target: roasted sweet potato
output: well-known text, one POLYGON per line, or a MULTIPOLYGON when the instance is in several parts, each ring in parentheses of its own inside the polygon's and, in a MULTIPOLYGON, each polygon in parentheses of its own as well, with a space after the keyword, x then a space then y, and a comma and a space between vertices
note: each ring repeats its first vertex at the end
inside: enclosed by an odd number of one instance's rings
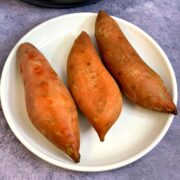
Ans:
POLYGON ((113 124, 117 119, 121 111, 122 105, 122 100, 120 91, 115 81, 103 65, 92 43, 90 38, 86 32, 82 32, 79 36, 75 41, 68 58, 67 70, 68 74, 68 85, 74 99, 81 111, 88 119, 98 134, 101 141, 104 141, 104 138, 107 132, 113 124))
POLYGON ((19 48, 17 52, 17 59, 19 64, 23 79, 24 83, 25 95, 25 99, 27 111, 30 119, 36 128, 50 141, 69 156, 76 162, 79 162, 80 157, 79 150, 80 142, 79 131, 78 116, 75 104, 69 92, 63 83, 52 68, 46 59, 39 50, 35 48, 32 44, 28 43, 23 43, 19 48))
POLYGON ((157 111, 170 113, 177 114, 176 106, 175 106, 168 91, 159 75, 148 66, 141 58, 129 42, 118 25, 113 18, 109 16, 106 12, 100 11, 96 20, 95 29, 95 35, 99 49, 103 59, 103 61, 107 68, 115 78, 121 89, 130 100, 135 103, 143 107, 157 111))

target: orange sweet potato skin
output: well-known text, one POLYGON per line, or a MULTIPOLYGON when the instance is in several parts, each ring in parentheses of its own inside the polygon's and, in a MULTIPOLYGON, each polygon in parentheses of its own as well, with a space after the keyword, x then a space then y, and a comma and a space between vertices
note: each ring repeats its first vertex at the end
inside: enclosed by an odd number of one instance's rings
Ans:
POLYGON ((78 117, 76 107, 72 98, 69 92, 63 83, 52 68, 46 59, 32 44, 28 43, 23 43, 19 48, 17 52, 17 59, 19 64, 23 79, 25 92, 25 98, 27 110, 30 119, 36 128, 47 138, 60 149, 73 159, 75 162, 79 162, 80 157, 79 153, 80 141, 79 132, 78 117))
POLYGON ((113 18, 111 18, 105 11, 100 11, 96 20, 95 29, 95 36, 97 41, 98 47, 103 58, 103 61, 108 69, 114 77, 118 83, 121 89, 130 100, 135 103, 143 107, 154 110, 164 112, 170 113, 177 114, 176 106, 174 104, 168 91, 159 75, 155 72, 146 64, 144 62, 137 53, 131 45, 126 38, 118 25, 113 18))
POLYGON ((103 141, 106 133, 117 119, 121 111, 122 107, 122 101, 121 94, 118 87, 116 83, 112 77, 105 68, 97 54, 97 53, 92 44, 90 38, 86 32, 82 32, 79 36, 75 41, 68 58, 67 70, 68 74, 68 85, 75 101, 82 112, 86 116, 97 132, 101 141, 103 141))

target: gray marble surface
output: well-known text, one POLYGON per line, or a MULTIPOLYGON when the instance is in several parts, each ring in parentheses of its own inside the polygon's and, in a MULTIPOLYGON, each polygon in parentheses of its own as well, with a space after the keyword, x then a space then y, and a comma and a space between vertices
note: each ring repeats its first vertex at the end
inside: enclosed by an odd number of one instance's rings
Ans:
MULTIPOLYGON (((179 90, 180 78, 180 0, 104 0, 96 4, 87 6, 69 9, 48 9, 35 7, 16 0, 0 0, 0 71, 1 73, 7 57, 13 47, 20 38, 32 28, 42 22, 51 18, 65 14, 77 12, 98 12, 99 9, 105 9, 112 15, 116 16, 131 22, 140 27, 154 38, 161 46, 169 58, 175 72, 179 90)), ((59 168, 45 162, 37 157, 28 150, 19 142, 10 129, 3 115, 2 109, 0 109, 0 180, 28 180, 32 179, 34 180, 69 179, 78 180, 82 179, 88 180, 92 179, 105 180, 111 179, 124 180, 139 180, 143 179, 152 180, 180 180, 180 120, 179 116, 176 116, 168 132, 161 142, 147 155, 139 160, 125 167, 106 172, 96 173, 87 173, 75 172, 59 168)))

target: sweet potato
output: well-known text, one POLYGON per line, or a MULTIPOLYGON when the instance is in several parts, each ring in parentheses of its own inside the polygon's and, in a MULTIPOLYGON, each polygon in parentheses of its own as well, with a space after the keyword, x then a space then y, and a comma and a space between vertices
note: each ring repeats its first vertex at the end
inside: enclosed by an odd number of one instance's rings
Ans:
POLYGON ((23 79, 24 83, 25 95, 25 99, 27 111, 30 119, 36 128, 50 141, 69 156, 76 162, 79 162, 80 157, 79 150, 80 142, 79 131, 78 116, 75 104, 69 92, 63 83, 52 68, 46 59, 39 50, 35 48, 32 44, 28 43, 23 43, 19 48, 17 52, 17 59, 19 64, 23 79))
POLYGON ((121 94, 119 90, 118 86, 115 81, 103 65, 95 49, 94 48, 90 38, 86 32, 82 32, 79 36, 75 41, 68 58, 67 70, 68 74, 68 85, 74 99, 81 111, 88 119, 98 134, 101 141, 104 141, 104 138, 107 132, 113 124, 117 119, 121 111, 122 105, 122 101, 121 94))
POLYGON ((104 64, 114 77, 119 85, 121 89, 130 100, 135 103, 143 107, 154 110, 164 112, 170 113, 177 114, 176 106, 174 104, 168 91, 159 75, 148 66, 141 58, 129 42, 118 25, 113 18, 109 16, 106 12, 100 11, 96 20, 95 29, 95 36, 97 41, 98 47, 102 56, 104 64))

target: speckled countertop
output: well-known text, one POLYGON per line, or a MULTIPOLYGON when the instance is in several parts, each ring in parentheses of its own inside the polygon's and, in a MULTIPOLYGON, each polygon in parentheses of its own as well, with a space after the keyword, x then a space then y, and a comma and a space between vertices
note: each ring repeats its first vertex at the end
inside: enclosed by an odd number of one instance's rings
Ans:
MULTIPOLYGON (((131 22, 140 27, 154 38, 161 46, 169 58, 175 72, 179 90, 180 78, 180 0, 104 0, 96 4, 76 8, 66 9, 52 9, 40 8, 20 2, 19 0, 0 0, 0 71, 1 73, 7 57, 13 47, 20 38, 32 28, 42 22, 51 18, 65 14, 77 12, 98 12, 99 9, 105 9, 112 15, 116 16, 131 22)), ((75 172, 59 168, 45 162, 37 157, 28 150, 19 142, 10 129, 3 115, 2 109, 0 109, 0 180, 31 180, 52 180, 67 179, 80 180, 78 179, 87 180, 93 179, 102 180, 111 180, 115 179, 120 180, 146 180, 180 180, 180 120, 179 116, 176 116, 168 132, 161 142, 149 154, 137 161, 125 167, 106 172, 98 173, 87 173, 75 172)))

